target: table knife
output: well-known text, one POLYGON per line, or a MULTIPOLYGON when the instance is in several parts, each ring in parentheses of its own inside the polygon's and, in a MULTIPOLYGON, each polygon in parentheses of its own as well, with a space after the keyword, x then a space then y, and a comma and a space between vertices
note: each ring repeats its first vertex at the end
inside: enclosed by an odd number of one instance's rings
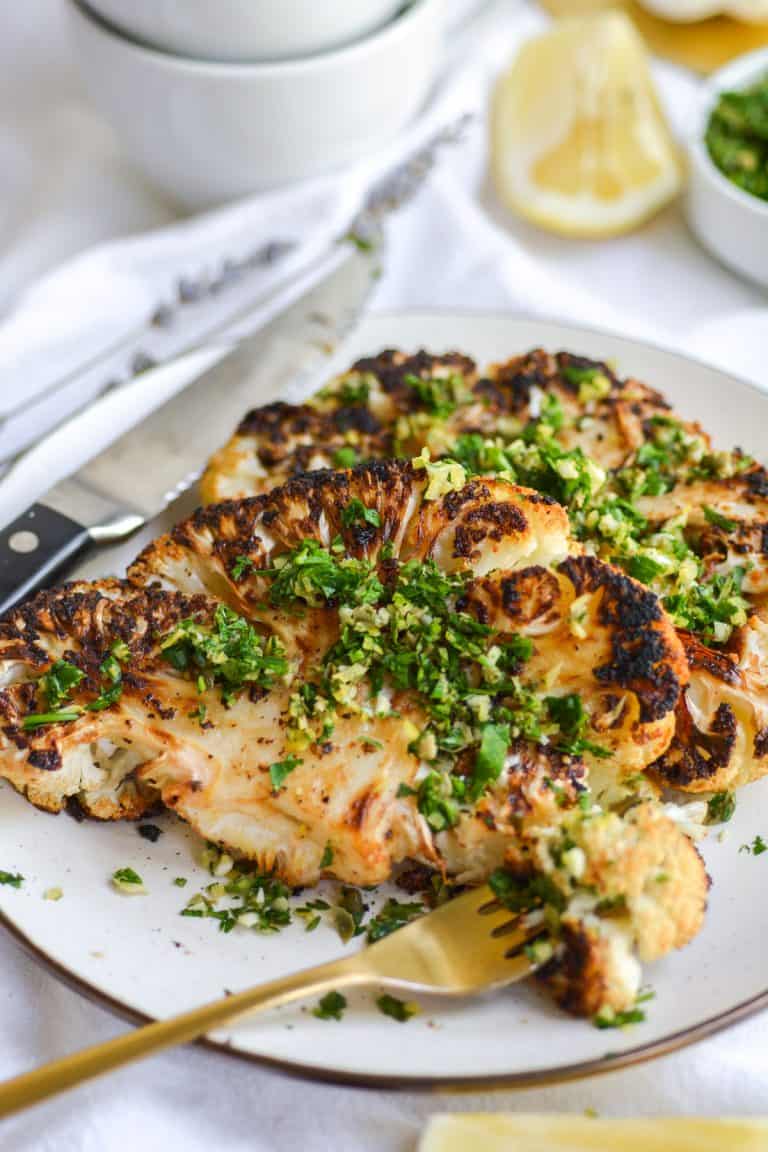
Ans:
POLYGON ((302 375, 316 369, 360 314, 374 282, 378 264, 378 254, 349 246, 336 267, 310 292, 253 335, 245 338, 213 365, 76 472, 60 482, 0 532, 0 617, 63 569, 87 548, 118 542, 138 530, 196 482, 212 452, 225 442, 248 409, 275 397, 302 375))

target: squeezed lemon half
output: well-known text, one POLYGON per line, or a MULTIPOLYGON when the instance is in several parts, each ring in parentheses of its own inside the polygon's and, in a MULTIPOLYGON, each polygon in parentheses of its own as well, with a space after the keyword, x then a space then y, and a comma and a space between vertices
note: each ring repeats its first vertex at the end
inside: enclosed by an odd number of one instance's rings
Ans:
POLYGON ((601 237, 624 233, 639 225, 680 192, 683 176, 681 160, 657 98, 643 44, 629 19, 617 11, 562 21, 545 34, 526 43, 509 70, 497 81, 491 106, 491 171, 497 194, 506 207, 545 228, 574 237, 601 237))
POLYGON ((419 1147, 419 1152, 466 1152, 473 1147, 488 1152, 631 1152, 726 1152, 765 1152, 768 1147, 768 1120, 669 1118, 629 1120, 597 1120, 575 1115, 550 1116, 516 1114, 456 1114, 432 1116, 419 1147))

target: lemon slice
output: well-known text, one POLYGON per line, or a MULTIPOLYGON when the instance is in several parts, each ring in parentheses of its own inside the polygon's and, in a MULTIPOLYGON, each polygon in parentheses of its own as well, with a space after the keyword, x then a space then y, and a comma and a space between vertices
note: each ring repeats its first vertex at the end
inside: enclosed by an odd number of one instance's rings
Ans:
POLYGON ((630 1120, 604 1120, 575 1115, 550 1116, 517 1114, 456 1114, 432 1116, 420 1143, 419 1152, 463 1152, 474 1147, 485 1152, 616 1152, 721 1152, 765 1152, 768 1147, 768 1120, 734 1119, 665 1118, 630 1120))
POLYGON ((682 164, 657 99, 643 44, 628 17, 616 11, 583 18, 562 20, 549 32, 526 43, 510 69, 497 82, 491 109, 491 169, 498 196, 507 207, 543 227, 572 237, 599 237, 625 233, 640 224, 678 193, 682 184, 682 164))

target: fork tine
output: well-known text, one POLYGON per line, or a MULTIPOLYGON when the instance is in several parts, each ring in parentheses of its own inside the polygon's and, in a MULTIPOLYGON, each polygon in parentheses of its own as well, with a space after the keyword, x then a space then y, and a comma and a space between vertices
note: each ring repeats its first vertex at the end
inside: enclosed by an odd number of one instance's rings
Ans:
POLYGON ((519 929, 520 921, 523 914, 518 914, 510 920, 494 927, 491 931, 491 936, 495 938, 508 935, 519 929))
POLYGON ((532 924, 527 914, 516 915, 495 898, 488 885, 465 892, 442 905, 427 916, 415 920, 357 954, 354 963, 375 981, 446 995, 465 995, 503 987, 526 977, 538 967, 536 957, 525 946, 543 935, 543 926, 540 916, 532 924))

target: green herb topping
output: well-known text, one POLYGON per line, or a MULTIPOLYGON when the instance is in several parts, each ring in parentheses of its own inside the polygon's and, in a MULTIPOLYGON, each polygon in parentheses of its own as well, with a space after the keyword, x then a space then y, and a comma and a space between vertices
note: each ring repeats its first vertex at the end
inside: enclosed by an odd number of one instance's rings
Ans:
POLYGON ((330 1020, 341 1021, 344 1013, 347 1007, 347 1000, 344 995, 335 990, 327 993, 321 998, 312 1012, 313 1016, 321 1020, 330 1020))
POLYGON ((653 999, 655 994, 651 989, 639 992, 633 1008, 623 1011, 616 1011, 607 1007, 602 1009, 593 1019, 594 1026, 600 1029, 622 1028, 646 1021, 646 1014, 640 1005, 653 999))
MULTIPOLYGON (((274 933, 291 923, 291 912, 289 900, 291 889, 276 877, 233 867, 229 859, 227 873, 220 879, 216 880, 190 899, 180 915, 187 917, 216 919, 220 932, 229 933, 237 926, 265 933, 274 933), (218 907, 222 899, 228 901, 225 907, 218 907)), ((214 875, 219 870, 214 866, 214 875)))
POLYGON ((139 874, 132 867, 125 867, 114 872, 111 879, 114 887, 122 893, 130 895, 147 893, 143 881, 139 874))
POLYGON ((367 524, 374 527, 379 527, 381 523, 381 518, 377 510, 366 507, 364 503, 358 498, 353 498, 342 511, 341 519, 342 523, 346 528, 359 523, 367 524))
POLYGON ((406 1002, 388 994, 384 994, 376 999, 377 1007, 381 1013, 400 1023, 405 1023, 420 1012, 419 1005, 412 1001, 406 1002))
POLYGON ((759 856, 768 850, 768 845, 758 833, 750 844, 742 844, 739 849, 739 852, 745 852, 754 856, 759 856))
POLYGON ((350 469, 358 463, 358 456, 356 451, 351 445, 345 445, 335 451, 332 458, 333 468, 342 469, 350 469))
MULTIPOLYGON (((409 562, 396 566, 385 586, 371 562, 349 558, 307 539, 276 560, 270 572, 269 600, 291 610, 298 604, 333 605, 339 609, 340 635, 307 680, 296 686, 289 702, 290 740, 298 748, 329 739, 338 713, 375 717, 391 715, 390 692, 406 692, 415 696, 425 715, 424 727, 415 730, 408 748, 429 767, 415 787, 419 809, 434 830, 455 825, 462 805, 471 806, 500 779, 514 741, 521 740, 553 744, 572 755, 606 756, 608 752, 584 737, 590 719, 578 695, 547 700, 521 682, 519 674, 534 651, 531 639, 514 635, 494 637, 492 629, 459 607, 469 576, 445 573, 431 560, 409 562), (465 767, 461 774, 453 770, 460 756, 465 767), (472 770, 466 772, 467 753, 472 770)), ((353 513, 360 518, 369 511, 358 501, 353 513)), ((277 769, 281 784, 285 777, 281 765, 277 769)))
POLYGON ((378 914, 371 918, 367 926, 367 939, 369 943, 374 943, 390 934, 423 914, 425 910, 423 904, 417 902, 403 903, 391 897, 386 902, 378 914))
POLYGON ((735 811, 736 805, 736 799, 732 792, 725 791, 714 794, 707 802, 707 810, 706 823, 711 824, 715 824, 728 822, 732 817, 735 811))
POLYGON ((272 764, 269 769, 271 782, 274 790, 279 791, 288 775, 299 765, 304 762, 300 759, 293 755, 289 755, 286 759, 272 764))
POLYGON ((57 660, 39 682, 50 710, 55 711, 69 696, 73 688, 77 686, 84 677, 84 673, 76 666, 64 660, 57 660))
POLYGON ((203 679, 204 686, 219 685, 224 704, 229 704, 241 690, 249 686, 268 689, 289 671, 282 645, 275 636, 261 636, 248 621, 223 604, 218 604, 212 625, 206 626, 191 618, 183 620, 161 643, 161 653, 165 660, 181 673, 203 679))
POLYGON ((239 581, 248 573, 254 569, 254 561, 249 557, 245 555, 239 555, 235 560, 231 568, 231 576, 234 581, 239 581))
POLYGON ((10 886, 19 889, 22 885, 24 878, 21 874, 0 870, 0 885, 10 886))
POLYGON ((742 90, 722 92, 710 116, 705 135, 706 146, 713 161, 728 179, 746 192, 761 199, 768 200, 768 79, 764 77, 756 83, 742 90))

